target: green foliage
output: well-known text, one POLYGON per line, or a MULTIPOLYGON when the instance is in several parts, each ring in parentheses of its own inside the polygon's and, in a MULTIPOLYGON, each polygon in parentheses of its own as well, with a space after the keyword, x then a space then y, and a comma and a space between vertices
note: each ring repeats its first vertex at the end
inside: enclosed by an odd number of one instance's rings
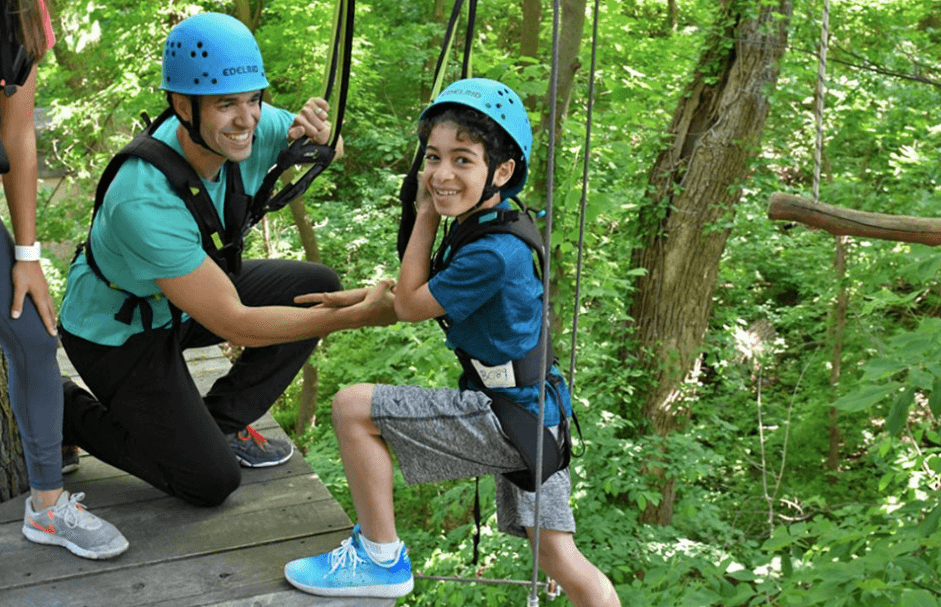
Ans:
MULTIPOLYGON (((580 300, 575 300, 590 47, 583 42, 573 98, 558 135, 553 226, 553 303, 556 351, 565 370, 574 347, 576 405, 584 433, 584 455, 572 463, 578 547, 615 582, 623 604, 669 607, 753 605, 938 606, 941 538, 936 492, 941 483, 941 322, 941 254, 927 246, 849 239, 845 276, 833 272, 834 238, 766 219, 767 198, 774 190, 810 195, 812 180, 820 2, 796 0, 789 38, 760 150, 749 166, 717 281, 711 325, 703 341, 702 375, 687 387, 691 416, 685 432, 658 439, 648 437, 637 404, 651 379, 637 364, 629 307, 637 271, 632 262, 651 165, 671 136, 665 130, 707 39, 735 46, 712 1, 678 0, 672 22, 663 0, 610 0, 602 3, 580 300), (640 523, 642 511, 660 500, 654 471, 675 481, 673 524, 655 528, 640 523), (834 377, 835 303, 843 292, 849 302, 838 375, 834 377), (759 319, 775 331, 754 343, 749 332, 759 319), (837 469, 828 468, 832 434, 840 436, 837 469)), ((825 120, 823 201, 862 210, 934 217, 941 185, 941 133, 936 108, 941 106, 941 23, 933 0, 848 0, 832 6, 825 120)), ((347 156, 319 179, 306 198, 323 259, 352 287, 397 274, 398 187, 415 151, 414 121, 426 101, 443 29, 432 0, 376 0, 358 5, 352 82, 344 128, 347 156)), ((41 69, 38 105, 48 109, 52 125, 39 136, 46 164, 67 174, 57 197, 39 196, 40 241, 60 244, 63 251, 46 269, 52 290, 60 294, 71 248, 85 233, 95 183, 108 157, 137 129, 141 110, 156 115, 166 103, 157 88, 162 41, 171 25, 199 10, 233 11, 233 3, 220 0, 175 0, 168 2, 55 3, 65 29, 41 69)), ((329 419, 332 395, 353 382, 384 382, 451 387, 459 370, 434 323, 336 333, 326 338, 314 357, 320 374, 316 424, 298 439, 314 469, 350 516, 354 516, 329 419)), ((267 0, 257 32, 276 104, 292 110, 322 92, 334 1, 267 0)), ((473 482, 408 487, 399 473, 394 480, 400 528, 418 569, 427 574, 471 576, 473 482)), ((534 123, 539 124, 550 70, 548 9, 543 16, 538 57, 519 58, 520 2, 480 5, 473 74, 503 79, 527 98, 534 123)), ((525 580, 532 567, 527 543, 497 532, 491 480, 481 482, 483 576, 525 580)), ((529 588, 421 582, 403 605, 505 605, 522 601, 529 588)), ((269 218, 249 239, 249 254, 300 258, 300 242, 286 210, 269 218)), ((277 404, 275 416, 288 428, 296 417, 299 382, 277 404)), ((547 160, 545 132, 534 147, 534 166, 547 160)), ((773 3, 757 0, 738 3, 755 12, 773 3)), ((535 208, 544 207, 530 188, 522 199, 535 208)))

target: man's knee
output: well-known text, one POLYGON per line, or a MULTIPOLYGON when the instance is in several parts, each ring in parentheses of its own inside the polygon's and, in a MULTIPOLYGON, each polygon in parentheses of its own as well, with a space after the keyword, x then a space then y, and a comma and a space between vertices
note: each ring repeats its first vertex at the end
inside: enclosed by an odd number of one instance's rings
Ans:
POLYGON ((231 465, 206 467, 194 470, 192 476, 186 479, 184 487, 177 483, 176 492, 179 497, 194 505, 202 507, 213 507, 222 504, 241 484, 241 470, 237 461, 233 455, 231 465))

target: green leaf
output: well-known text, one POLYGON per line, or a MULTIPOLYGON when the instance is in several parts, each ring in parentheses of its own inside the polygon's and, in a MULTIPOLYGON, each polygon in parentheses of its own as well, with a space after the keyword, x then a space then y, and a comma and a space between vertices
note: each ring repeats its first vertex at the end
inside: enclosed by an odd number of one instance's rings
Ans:
POLYGON ((869 386, 858 391, 845 395, 833 403, 833 407, 843 411, 851 412, 864 410, 871 407, 890 394, 897 392, 903 386, 897 382, 892 382, 888 384, 876 386, 869 386))
POLYGON ((936 417, 941 416, 941 377, 936 377, 933 384, 928 403, 929 408, 936 417))
POLYGON ((937 598, 928 591, 923 589, 916 589, 918 590, 906 591, 900 597, 899 607, 938 607, 939 604, 937 598))
POLYGON ((890 434, 897 435, 905 428, 907 422, 909 409, 914 400, 915 391, 915 387, 909 387, 895 401, 886 420, 886 427, 890 434))
POLYGON ((939 521, 941 518, 941 505, 938 505, 927 515, 920 525, 920 529, 925 537, 929 536, 935 533, 938 527, 939 521))

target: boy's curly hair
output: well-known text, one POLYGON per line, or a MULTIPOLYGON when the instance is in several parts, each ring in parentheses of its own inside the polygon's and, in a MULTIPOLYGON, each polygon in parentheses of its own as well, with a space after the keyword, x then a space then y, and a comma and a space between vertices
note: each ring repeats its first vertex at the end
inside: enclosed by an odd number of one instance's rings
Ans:
POLYGON ((510 159, 516 160, 514 174, 501 189, 507 189, 517 184, 522 177, 525 161, 522 151, 509 134, 492 119, 476 109, 456 104, 443 104, 440 110, 430 112, 423 117, 418 126, 420 141, 427 141, 434 127, 445 122, 451 122, 457 125, 458 137, 466 136, 475 143, 479 143, 484 147, 485 160, 490 167, 496 167, 510 159))

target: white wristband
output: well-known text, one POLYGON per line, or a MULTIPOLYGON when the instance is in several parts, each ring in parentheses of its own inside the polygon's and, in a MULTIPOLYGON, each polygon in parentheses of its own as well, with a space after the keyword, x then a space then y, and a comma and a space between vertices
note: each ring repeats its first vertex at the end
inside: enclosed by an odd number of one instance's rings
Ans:
POLYGON ((15 260, 20 261, 36 261, 40 260, 40 253, 41 249, 40 244, 37 240, 32 246, 25 246, 15 245, 15 260))

